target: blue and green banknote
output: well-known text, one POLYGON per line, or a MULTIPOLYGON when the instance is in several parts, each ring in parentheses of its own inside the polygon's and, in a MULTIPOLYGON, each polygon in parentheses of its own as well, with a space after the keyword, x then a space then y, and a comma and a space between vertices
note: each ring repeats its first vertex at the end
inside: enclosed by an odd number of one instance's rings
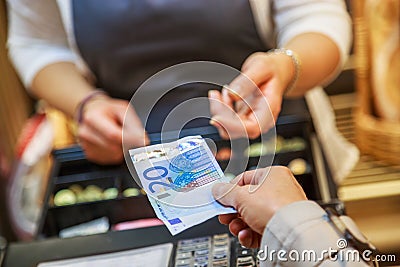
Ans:
POLYGON ((211 191, 213 184, 220 182, 228 182, 205 140, 200 136, 185 137, 173 142, 154 145, 128 150, 141 185, 146 192, 150 202, 158 218, 162 220, 172 234, 174 235, 217 215, 237 212, 234 209, 222 206, 213 197, 211 191))

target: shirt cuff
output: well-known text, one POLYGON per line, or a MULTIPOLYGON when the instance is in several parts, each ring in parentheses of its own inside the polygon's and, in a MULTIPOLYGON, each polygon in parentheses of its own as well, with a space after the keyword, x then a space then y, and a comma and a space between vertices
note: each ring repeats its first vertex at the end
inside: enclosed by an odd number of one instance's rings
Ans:
POLYGON ((261 266, 296 266, 309 266, 324 261, 324 258, 329 256, 328 252, 329 248, 338 250, 337 243, 340 236, 332 227, 328 221, 326 213, 319 205, 312 201, 300 201, 288 205, 278 210, 269 222, 264 232, 262 240, 259 254, 261 266), (305 259, 302 258, 304 253, 307 254, 305 259))

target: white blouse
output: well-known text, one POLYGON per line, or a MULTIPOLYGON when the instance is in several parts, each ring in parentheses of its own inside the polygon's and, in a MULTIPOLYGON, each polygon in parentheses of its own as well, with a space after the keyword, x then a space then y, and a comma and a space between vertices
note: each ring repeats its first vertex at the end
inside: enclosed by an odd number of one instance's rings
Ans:
MULTIPOLYGON (((84 75, 90 75, 90 72, 80 55, 75 42, 72 17, 71 0, 8 0, 9 26, 8 48, 10 57, 25 86, 29 88, 35 76, 42 68, 53 63, 65 61, 75 63, 84 75)), ((339 70, 345 61, 351 44, 352 35, 351 26, 351 20, 347 12, 344 1, 338 0, 249 0, 259 34, 265 43, 273 47, 283 47, 294 37, 305 32, 314 32, 324 34, 334 41, 340 50, 341 60, 337 68, 339 70)))

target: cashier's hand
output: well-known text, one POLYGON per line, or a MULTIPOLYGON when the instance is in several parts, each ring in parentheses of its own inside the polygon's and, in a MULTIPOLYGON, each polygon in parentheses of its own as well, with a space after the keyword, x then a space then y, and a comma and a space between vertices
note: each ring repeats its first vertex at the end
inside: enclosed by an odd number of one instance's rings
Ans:
POLYGON ((270 54, 259 52, 251 55, 247 58, 242 67, 242 73, 220 92, 215 90, 209 92, 211 118, 210 123, 217 128, 222 138, 227 139, 231 138, 244 137, 255 138, 264 133, 274 126, 274 122, 277 118, 280 112, 284 92, 294 77, 295 71, 291 58, 282 54, 270 54))
POLYGON ((291 203, 307 199, 305 193, 288 168, 280 166, 273 167, 244 172, 229 183, 220 183, 213 186, 213 195, 217 201, 226 206, 231 206, 237 210, 237 214, 230 214, 220 215, 219 219, 221 223, 228 225, 230 230, 233 235, 238 236, 240 242, 243 246, 251 248, 259 247, 262 235, 267 224, 277 210, 291 203))
POLYGON ((85 105, 81 122, 78 129, 78 136, 82 147, 88 159, 99 164, 117 164, 123 161, 122 141, 132 146, 137 147, 145 145, 149 142, 141 122, 131 106, 126 114, 129 105, 128 101, 116 99, 101 95, 92 99, 85 105), (123 126, 125 113, 127 117, 126 119, 127 123, 123 126), (124 140, 122 140, 122 132, 124 128, 124 140))

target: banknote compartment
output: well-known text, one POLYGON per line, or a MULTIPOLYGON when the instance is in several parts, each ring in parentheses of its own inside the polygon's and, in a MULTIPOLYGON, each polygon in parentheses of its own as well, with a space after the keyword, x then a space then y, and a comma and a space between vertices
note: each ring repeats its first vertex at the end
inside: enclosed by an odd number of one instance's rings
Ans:
MULTIPOLYGON (((231 160, 231 165, 238 166, 247 161, 247 163, 241 171, 245 170, 249 170, 257 166, 260 167, 267 167, 273 165, 282 165, 287 166, 292 159, 300 158, 304 159, 312 166, 312 156, 308 140, 310 135, 311 127, 308 123, 302 122, 300 123, 295 123, 288 125, 278 125, 276 129, 276 135, 284 138, 288 140, 295 138, 300 138, 304 140, 305 146, 299 150, 287 151, 272 153, 268 153, 265 155, 252 157, 248 157, 245 152, 248 146, 261 142, 261 138, 252 139, 247 141, 248 145, 243 144, 237 146, 238 150, 232 150, 232 156, 230 160, 217 160, 224 171, 228 164, 231 160)), ((218 149, 229 148, 231 147, 231 143, 224 140, 215 141, 218 149)), ((271 132, 264 137, 264 140, 269 140, 271 137, 271 132)))
MULTIPOLYGON (((301 159, 305 160, 310 167, 307 171, 308 173, 311 172, 312 162, 310 158, 308 149, 305 150, 290 152, 279 153, 274 156, 272 161, 272 165, 276 165, 287 166, 293 160, 297 159, 301 159)), ((267 156, 253 157, 249 157, 247 166, 246 170, 250 170, 257 166, 260 168, 271 166, 271 161, 272 157, 269 155, 265 155, 267 156)))

